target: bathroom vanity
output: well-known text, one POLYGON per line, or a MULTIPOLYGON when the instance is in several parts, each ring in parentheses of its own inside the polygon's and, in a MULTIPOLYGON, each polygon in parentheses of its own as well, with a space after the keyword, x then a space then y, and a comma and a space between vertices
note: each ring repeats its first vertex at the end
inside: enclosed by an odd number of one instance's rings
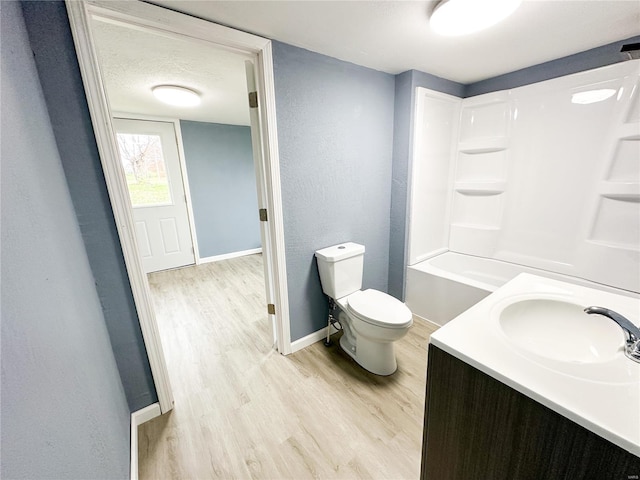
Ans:
POLYGON ((526 274, 522 274, 434 333, 429 348, 421 479, 433 480, 464 479, 640 479, 640 364, 624 356, 624 332, 615 322, 601 315, 587 315, 582 309, 594 305, 605 306, 622 314, 637 324, 640 314, 640 299, 616 294, 526 274))

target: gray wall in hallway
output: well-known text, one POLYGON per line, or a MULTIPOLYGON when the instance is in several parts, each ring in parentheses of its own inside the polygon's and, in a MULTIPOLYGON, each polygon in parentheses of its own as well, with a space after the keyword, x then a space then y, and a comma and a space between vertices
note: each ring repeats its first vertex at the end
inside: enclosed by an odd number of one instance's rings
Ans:
POLYGON ((297 340, 326 326, 327 303, 321 289, 314 253, 317 249, 347 241, 358 242, 366 246, 363 288, 387 289, 389 250, 389 224, 393 127, 394 76, 379 72, 278 42, 273 42, 273 51, 286 253, 292 341, 297 340))
POLYGON ((0 4, 0 28, 2 32, 2 47, 0 55, 2 158, 1 197, 2 236, 1 267, 1 397, 2 413, 0 478, 125 479, 129 477, 129 458, 130 414, 111 346, 104 318, 50 123, 19 4, 3 0, 0 4))
POLYGON ((217 124, 182 120, 180 123, 191 196, 200 257, 207 257, 260 248, 261 244, 255 173, 253 159, 250 127, 246 126, 217 124))
POLYGON ((144 344, 104 179, 64 2, 60 1, 22 2, 28 33, 54 134, 97 289, 130 410, 134 411, 158 401, 144 344))
POLYGON ((416 87, 422 87, 459 97, 462 97, 465 89, 464 85, 422 72, 411 70, 396 76, 395 85, 394 131, 393 150, 393 172, 391 200, 391 218, 389 264, 389 293, 399 299, 404 300, 405 285, 406 245, 408 222, 409 192, 414 119, 416 92, 416 87))

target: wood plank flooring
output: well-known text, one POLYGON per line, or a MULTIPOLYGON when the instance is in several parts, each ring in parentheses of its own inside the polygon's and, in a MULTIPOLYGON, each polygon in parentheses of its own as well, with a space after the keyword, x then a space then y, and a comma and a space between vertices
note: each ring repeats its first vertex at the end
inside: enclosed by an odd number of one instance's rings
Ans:
POLYGON ((337 343, 340 333, 332 336, 333 344, 329 349, 320 342, 286 357, 274 351, 271 327, 265 309, 262 258, 259 254, 224 261, 151 274, 150 283, 176 404, 174 411, 139 426, 139 479, 291 479, 332 478, 415 479, 419 478, 425 389, 427 342, 435 327, 417 318, 406 337, 395 344, 399 368, 392 376, 380 377, 366 372, 341 350, 337 343))

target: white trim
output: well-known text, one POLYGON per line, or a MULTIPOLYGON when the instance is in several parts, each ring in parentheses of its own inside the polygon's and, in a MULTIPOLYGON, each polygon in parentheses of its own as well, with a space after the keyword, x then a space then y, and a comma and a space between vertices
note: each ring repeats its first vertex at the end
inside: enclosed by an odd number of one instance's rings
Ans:
POLYGON ((271 257, 272 272, 265 281, 272 285, 275 296, 273 303, 276 307, 275 324, 278 350, 284 354, 290 353, 291 349, 283 222, 276 126, 273 65, 269 40, 165 9, 151 4, 140 2, 113 2, 106 0, 67 0, 66 5, 101 161, 142 332, 162 413, 173 409, 173 397, 155 315, 151 303, 149 287, 136 244, 135 234, 124 174, 118 164, 118 153, 111 121, 112 117, 100 71, 100 65, 94 45, 91 27, 92 17, 97 16, 140 29, 150 29, 159 34, 200 42, 214 43, 218 46, 245 55, 251 54, 256 61, 257 89, 260 103, 261 135, 265 148, 263 161, 269 218, 268 225, 270 231, 269 248, 265 249, 271 257))
POLYGON ((134 423, 133 414, 132 415, 131 422, 130 445, 130 480, 138 480, 138 425, 134 423))
POLYGON ((131 414, 132 423, 138 426, 157 417, 161 415, 161 411, 159 403, 156 402, 148 406, 143 408, 136 411, 131 414))
POLYGON ((156 417, 161 415, 161 412, 159 403, 155 403, 136 411, 131 414, 130 453, 130 480, 138 480, 138 426, 156 417))
MULTIPOLYGON (((325 341, 327 336, 327 330, 328 326, 321 329, 306 336, 291 343, 291 353, 294 353, 315 343, 319 341, 325 341)), ((338 331, 335 327, 332 327, 332 334, 338 331)))
POLYGON ((254 249, 247 250, 234 252, 226 254, 216 255, 217 256, 204 257, 200 259, 200 263, 207 263, 220 261, 238 257, 262 253, 262 248, 258 248, 254 249))
MULTIPOLYGON (((264 209, 268 216, 269 204, 267 196, 267 176, 265 168, 266 146, 260 131, 262 121, 260 110, 260 101, 257 106, 249 109, 252 149, 256 179, 258 206, 260 210, 264 209)), ((268 220, 259 222, 261 243, 265 251, 263 266, 265 278, 274 270, 273 261, 274 257, 271 251, 273 244, 268 220)), ((258 92, 256 69, 256 59, 245 61, 245 73, 248 92, 258 92)), ((276 305, 275 294, 272 284, 265 286, 265 298, 268 305, 276 305)), ((275 309, 273 314, 269 313, 269 319, 272 323, 273 345, 279 346, 278 331, 276 324, 275 309)))
MULTIPOLYGON (((414 215, 416 206, 416 191, 414 187, 414 171, 417 160, 422 147, 422 139, 419 134, 425 110, 424 101, 425 96, 450 102, 456 105, 459 111, 462 102, 462 98, 423 87, 416 87, 414 92, 414 103, 411 108, 411 120, 408 170, 406 208, 405 236, 404 243, 405 260, 402 291, 403 297, 406 297, 406 288, 407 268, 433 256, 448 251, 450 229, 446 228, 444 245, 428 253, 416 256, 416 260, 412 261, 413 254, 412 235, 413 225, 411 221, 414 215)), ((455 178, 455 172, 457 164, 458 150, 457 140, 458 136, 459 121, 452 126, 451 145, 451 154, 448 185, 452 185, 455 178)), ((445 216, 449 221, 452 213, 454 190, 450 189, 447 193, 447 200, 445 216)))
POLYGON ((273 287, 274 296, 273 301, 276 308, 276 329, 277 345, 280 352, 285 355, 292 353, 286 267, 284 236, 284 229, 277 134, 274 76, 273 70, 272 45, 270 41, 258 52, 256 66, 261 123, 263 130, 267 134, 263 136, 265 179, 267 198, 267 208, 270 216, 267 226, 269 230, 271 262, 274 280, 273 287))

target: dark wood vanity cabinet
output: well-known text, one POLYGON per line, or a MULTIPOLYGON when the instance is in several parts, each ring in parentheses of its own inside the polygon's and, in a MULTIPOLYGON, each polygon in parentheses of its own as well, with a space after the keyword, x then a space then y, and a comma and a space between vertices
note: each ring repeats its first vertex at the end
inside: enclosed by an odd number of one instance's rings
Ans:
POLYGON ((619 447, 436 347, 429 344, 421 480, 553 480, 557 479, 578 480, 631 480, 640 479, 640 458, 619 447))

